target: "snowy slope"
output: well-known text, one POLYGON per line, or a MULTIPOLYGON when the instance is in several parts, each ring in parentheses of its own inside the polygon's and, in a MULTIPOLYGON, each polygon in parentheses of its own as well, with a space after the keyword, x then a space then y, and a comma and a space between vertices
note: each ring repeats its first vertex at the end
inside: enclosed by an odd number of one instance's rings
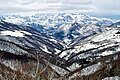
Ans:
POLYGON ((33 48, 38 48, 39 50, 39 48, 46 52, 47 50, 47 52, 49 51, 51 53, 56 52, 58 50, 62 50, 64 47, 54 39, 50 37, 46 34, 44 33, 40 33, 33 29, 33 28, 26 26, 21 26, 10 23, 9 23, 2 21, 0 23, 0 40, 4 42, 5 41, 9 43, 9 42, 12 43, 16 44, 22 47, 25 47, 27 49, 31 48, 35 49, 33 48))
MULTIPOLYGON (((74 45, 72 50, 70 50, 71 54, 72 52, 77 53, 84 51, 86 51, 91 49, 95 50, 93 49, 99 50, 100 48, 100 50, 108 47, 117 46, 118 44, 118 49, 117 47, 115 51, 120 50, 119 48, 120 38, 120 28, 112 28, 108 31, 107 31, 91 36, 86 38, 80 41, 78 41, 74 44, 73 42, 74 45)), ((111 52, 110 50, 107 51, 109 52, 105 51, 101 54, 101 53, 95 55, 98 55, 105 56, 110 54, 111 52)), ((62 57, 68 54, 66 53, 70 51, 68 50, 67 49, 65 53, 64 51, 62 56, 62 52, 61 55, 62 57)), ((115 52, 113 51, 112 51, 113 54, 115 52)), ((91 53, 90 55, 92 55, 91 53)), ((83 57, 85 57, 84 55, 83 57)))
MULTIPOLYGON (((120 59, 120 27, 118 26, 110 20, 106 19, 100 19, 77 13, 75 15, 74 13, 68 14, 65 13, 61 14, 37 14, 29 16, 21 16, 17 15, 7 16, 2 16, 2 20, 0 22, 0 53, 6 55, 14 60, 19 56, 20 58, 24 59, 24 57, 31 58, 36 60, 36 55, 38 60, 39 57, 41 61, 41 65, 43 63, 47 63, 53 70, 63 76, 67 74, 71 74, 75 73, 75 75, 84 76, 91 75, 98 71, 104 63, 107 67, 105 68, 110 69, 112 65, 112 64, 111 60, 115 61, 120 59)), ((5 63, 8 63, 3 60, 2 59, 0 55, 1 61, 0 59, 0 63, 4 64, 12 68, 14 68, 9 65, 5 63)), ((6 60, 9 62, 11 61, 6 60)))
POLYGON ((70 42, 77 38, 81 39, 87 36, 95 34, 101 32, 106 31, 106 28, 111 27, 109 26, 113 24, 112 20, 93 17, 79 13, 60 13, 52 14, 43 13, 39 14, 36 14, 29 16, 11 15, 1 16, 1 19, 7 22, 8 22, 21 25, 30 26, 40 32, 44 32, 48 34, 48 35, 53 37, 59 40, 61 40, 68 44, 69 43, 65 41, 67 40, 70 41, 70 42))
MULTIPOLYGON (((90 66, 85 69, 82 70, 82 75, 88 75, 93 73, 98 70, 99 70, 99 66, 101 65, 101 61, 100 63, 99 60, 100 59, 104 57, 115 55, 119 55, 120 49, 120 28, 112 28, 108 31, 105 31, 105 32, 94 35, 86 38, 80 41, 76 42, 76 45, 75 43, 73 47, 72 45, 72 48, 64 50, 64 51, 59 54, 60 57, 65 59, 65 60, 69 61, 68 66, 67 64, 68 68, 68 69, 73 70, 73 71, 80 67, 81 64, 87 64, 91 62, 94 62, 94 59, 98 60, 98 62, 95 64, 90 66), (93 66, 96 65, 96 67, 95 67, 91 67, 93 66), (96 68, 98 69, 96 70, 95 68, 96 68), (91 73, 88 73, 89 72, 91 73)), ((117 58, 115 57, 113 56, 115 60, 117 58)), ((120 57, 116 57, 118 58, 120 57)), ((109 62, 109 59, 108 60, 109 62)))

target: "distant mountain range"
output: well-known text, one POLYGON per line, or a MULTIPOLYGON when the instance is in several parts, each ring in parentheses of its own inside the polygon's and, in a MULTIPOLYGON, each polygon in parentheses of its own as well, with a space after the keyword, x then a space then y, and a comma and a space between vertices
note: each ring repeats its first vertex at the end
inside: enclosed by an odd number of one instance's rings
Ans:
POLYGON ((83 38, 87 36, 101 32, 106 31, 106 29, 110 27, 113 23, 112 20, 106 19, 102 19, 101 17, 101 19, 94 17, 93 17, 79 13, 68 13, 70 14, 64 13, 60 13, 62 14, 37 14, 29 16, 12 15, 5 16, 1 16, 1 18, 3 21, 13 23, 19 25, 29 26, 40 32, 46 33, 50 36, 54 37, 55 39, 65 41, 65 42, 67 41, 71 42, 72 40, 77 38, 79 37, 83 38))

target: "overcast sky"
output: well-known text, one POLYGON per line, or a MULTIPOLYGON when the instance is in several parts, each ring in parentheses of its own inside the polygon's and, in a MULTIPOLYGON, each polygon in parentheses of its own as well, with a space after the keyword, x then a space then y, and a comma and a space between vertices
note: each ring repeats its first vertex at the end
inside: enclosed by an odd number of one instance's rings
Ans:
POLYGON ((115 15, 120 14, 120 0, 0 0, 0 14, 20 12, 31 12, 40 11, 38 12, 45 11, 49 11, 53 10, 58 11, 71 11, 69 10, 79 11, 84 13, 84 12, 96 14, 111 14, 115 15))

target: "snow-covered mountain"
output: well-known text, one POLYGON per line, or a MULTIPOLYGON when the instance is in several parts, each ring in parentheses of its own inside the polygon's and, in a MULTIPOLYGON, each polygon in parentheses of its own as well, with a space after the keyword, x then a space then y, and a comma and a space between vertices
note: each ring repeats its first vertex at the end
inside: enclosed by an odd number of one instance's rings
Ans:
MULTIPOLYGON (((72 43, 75 45, 68 49, 67 49, 58 54, 60 55, 59 56, 64 59, 67 60, 68 63, 66 65, 67 69, 71 70, 71 73, 69 73, 70 76, 72 73, 72 77, 75 77, 77 75, 80 77, 77 80, 84 78, 84 80, 88 79, 88 80, 93 78, 90 77, 94 76, 98 76, 97 75, 101 69, 102 71, 106 70, 109 70, 114 69, 116 64, 119 64, 120 58, 120 29, 119 27, 117 28, 112 28, 108 31, 103 32, 92 36, 90 36, 80 41, 75 42, 77 43, 72 43), (104 69, 102 69, 103 67, 104 65, 104 69), (119 61, 118 62, 118 63, 115 62, 119 61)), ((111 72, 107 71, 109 72, 106 71, 106 73, 101 73, 101 76, 102 74, 105 78, 105 74, 107 77, 111 77, 110 74, 113 73, 113 76, 120 76, 116 74, 120 74, 120 73, 116 71, 116 73, 111 72), (110 75, 107 75, 108 74, 110 75)), ((100 75, 99 79, 95 79, 95 80, 99 80, 103 79, 100 75)), ((118 69, 120 69, 120 66, 118 66, 118 69)), ((72 78, 75 79, 77 78, 72 78)))
MULTIPOLYGON (((52 78, 55 78, 55 80, 61 80, 62 77, 64 79, 63 80, 67 79, 74 80, 81 80, 79 79, 88 80, 100 80, 104 79, 108 77, 117 76, 119 79, 120 69, 120 64, 119 66, 120 58, 120 31, 119 22, 115 23, 110 20, 106 19, 100 19, 77 13, 75 14, 71 13, 71 14, 62 13, 64 14, 38 14, 30 16, 21 16, 17 15, 1 16, 0 27, 0 66, 2 65, 9 67, 12 72, 15 71, 20 70, 20 74, 22 72, 28 76, 35 78, 35 71, 39 73, 43 72, 45 72, 45 75, 50 72, 51 72, 52 78), (33 70, 33 66, 35 66, 35 70, 33 70), (39 72, 38 68, 40 67, 40 72, 39 72), (30 71, 28 70, 30 67, 30 71), (57 74, 57 78, 55 77, 57 74)), ((2 72, 0 69, 0 73, 2 72)), ((4 76, 3 73, 2 76, 4 76)), ((7 69, 2 69, 5 70, 7 69)), ((45 78, 47 77, 42 77, 45 78)))
POLYGON ((44 14, 36 14, 29 16, 12 15, 0 16, 2 17, 0 18, 6 22, 8 22, 20 25, 29 26, 37 30, 37 31, 47 33, 48 35, 53 37, 57 39, 57 40, 61 40, 68 44, 68 42, 70 43, 74 39, 78 38, 78 37, 82 39, 83 38, 87 36, 88 36, 105 31, 113 24, 112 20, 108 19, 101 19, 103 18, 99 19, 100 18, 93 17, 79 13, 64 13, 58 14, 60 13, 52 14, 53 13, 48 14, 42 13, 44 14))
POLYGON ((56 50, 59 51, 57 50, 62 50, 64 48, 60 42, 59 43, 54 39, 50 37, 46 34, 44 33, 40 33, 33 28, 28 26, 23 26, 15 25, 15 24, 2 21, 0 23, 0 36, 1 44, 3 41, 3 46, 2 44, 0 50, 3 50, 8 48, 4 47, 4 41, 7 45, 7 43, 12 43, 10 44, 14 43, 15 45, 19 45, 20 47, 24 47, 26 49, 32 49, 30 48, 34 49, 36 48, 44 50, 47 49, 45 50, 51 53, 56 52, 56 50))

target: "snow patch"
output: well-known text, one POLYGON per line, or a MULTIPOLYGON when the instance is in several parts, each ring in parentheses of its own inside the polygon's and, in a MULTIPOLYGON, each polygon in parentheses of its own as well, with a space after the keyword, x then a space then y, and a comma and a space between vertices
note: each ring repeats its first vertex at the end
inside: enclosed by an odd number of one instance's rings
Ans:
POLYGON ((101 80, 120 80, 120 77, 116 76, 114 77, 108 77, 101 80))
POLYGON ((13 31, 5 30, 7 31, 2 31, 1 30, 0 35, 7 35, 15 37, 24 37, 25 33, 27 35, 33 35, 31 33, 24 31, 16 31, 18 30, 13 31))
POLYGON ((50 50, 49 52, 46 46, 44 44, 44 48, 41 48, 42 50, 46 52, 51 54, 50 50))
POLYGON ((106 51, 104 52, 100 55, 105 56, 110 55, 114 53, 111 51, 106 51))
POLYGON ((5 17, 7 18, 3 21, 16 24, 23 24, 21 23, 25 22, 25 20, 21 18, 17 17, 5 17))
POLYGON ((65 70, 55 65, 51 64, 50 67, 51 65, 52 69, 56 70, 55 71, 63 76, 66 74, 68 74, 68 71, 65 70))
POLYGON ((90 43, 88 43, 84 45, 82 47, 80 46, 81 47, 77 46, 75 47, 81 50, 85 50, 93 48, 96 48, 98 46, 90 43))
POLYGON ((49 40, 54 42, 56 43, 58 42, 54 39, 49 39, 49 40))
POLYGON ((99 42, 100 41, 107 40, 115 38, 114 34, 120 30, 111 30, 107 32, 102 33, 104 34, 98 35, 92 39, 92 41, 99 42))
POLYGON ((83 69, 82 71, 81 69, 81 75, 87 75, 91 74, 95 72, 99 69, 100 63, 93 65, 83 69))
POLYGON ((56 51, 55 54, 57 54, 61 52, 62 51, 55 48, 54 50, 56 51))

